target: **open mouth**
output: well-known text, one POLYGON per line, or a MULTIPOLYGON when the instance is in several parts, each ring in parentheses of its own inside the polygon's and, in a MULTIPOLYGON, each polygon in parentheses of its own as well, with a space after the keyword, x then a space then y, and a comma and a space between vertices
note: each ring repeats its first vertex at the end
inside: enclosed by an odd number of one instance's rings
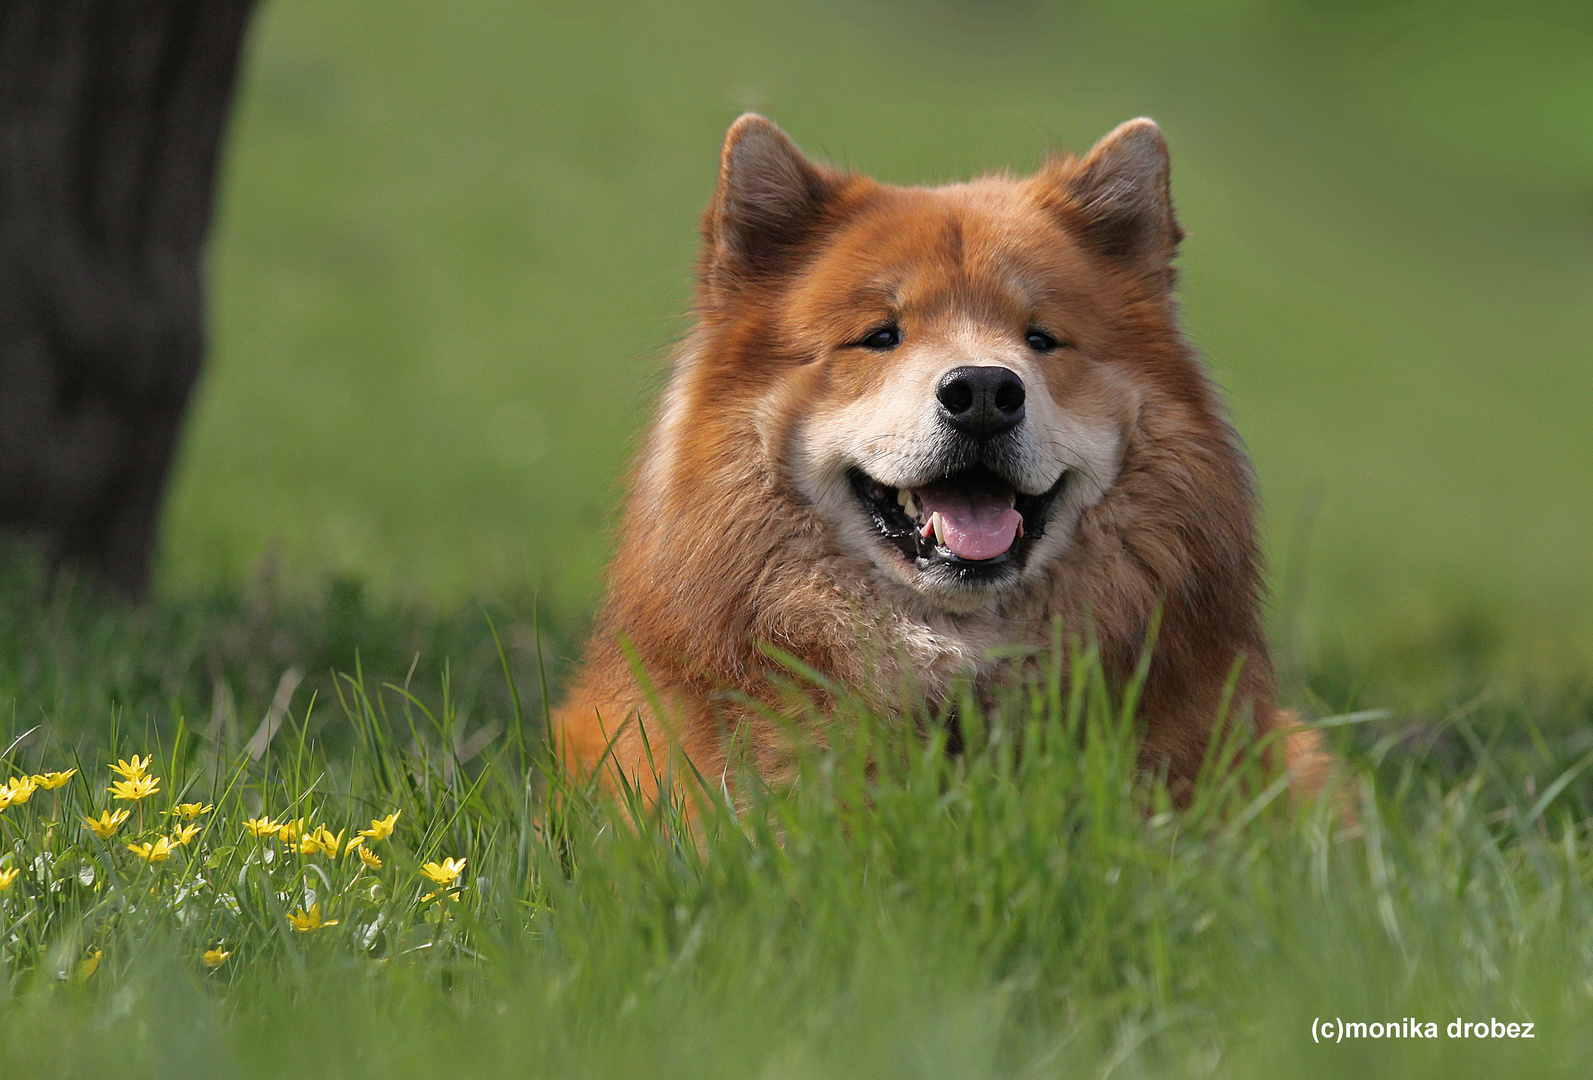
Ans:
POLYGON ((855 494, 881 535, 924 571, 942 567, 968 580, 995 579, 1021 567, 1029 548, 1043 534, 1047 509, 1068 478, 1067 471, 1047 493, 1026 495, 997 473, 977 465, 918 487, 899 488, 880 483, 855 467, 849 474, 855 494))

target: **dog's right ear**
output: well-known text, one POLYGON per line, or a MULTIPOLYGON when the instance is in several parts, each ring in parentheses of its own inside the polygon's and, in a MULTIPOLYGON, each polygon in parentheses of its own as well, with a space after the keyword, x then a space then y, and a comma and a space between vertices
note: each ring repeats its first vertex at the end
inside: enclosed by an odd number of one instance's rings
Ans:
POLYGON ((704 284, 713 289, 731 289, 741 280, 772 277, 786 268, 794 254, 821 221, 826 207, 844 180, 834 169, 810 161, 778 126, 758 113, 745 113, 730 126, 723 144, 717 190, 702 223, 704 243, 701 271, 704 284))
POLYGON ((1166 139, 1154 121, 1143 117, 1125 122, 1101 139, 1083 160, 1066 159, 1049 164, 1044 171, 1062 189, 1064 213, 1083 239, 1101 254, 1120 263, 1165 275, 1184 235, 1175 218, 1169 187, 1169 163, 1166 139))

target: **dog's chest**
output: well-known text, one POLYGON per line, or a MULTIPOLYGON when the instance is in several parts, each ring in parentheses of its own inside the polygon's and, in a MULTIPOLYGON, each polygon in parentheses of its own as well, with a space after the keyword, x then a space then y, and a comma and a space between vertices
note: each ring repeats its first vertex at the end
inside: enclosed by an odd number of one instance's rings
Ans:
POLYGON ((892 619, 891 634, 908 669, 901 673, 932 697, 943 693, 954 680, 971 676, 977 681, 995 672, 1002 662, 990 656, 991 650, 1006 642, 998 631, 990 627, 927 623, 904 615, 899 615, 892 619))

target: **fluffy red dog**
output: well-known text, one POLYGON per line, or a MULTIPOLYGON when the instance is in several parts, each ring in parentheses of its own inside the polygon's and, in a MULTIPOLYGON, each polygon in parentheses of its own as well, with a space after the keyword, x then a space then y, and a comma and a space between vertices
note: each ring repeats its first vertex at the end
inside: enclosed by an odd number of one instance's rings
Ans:
MULTIPOLYGON (((555 723, 564 757, 575 770, 619 769, 650 794, 667 746, 678 746, 705 777, 721 776, 734 743, 770 778, 788 766, 788 736, 744 699, 780 706, 767 642, 887 708, 910 683, 933 703, 961 675, 993 687, 1011 663, 988 658, 993 646, 1049 646, 1056 617, 1071 634, 1094 633, 1115 678, 1132 672, 1157 610, 1162 619, 1141 702, 1142 765, 1186 789, 1205 756, 1232 672, 1241 665, 1232 711, 1249 712, 1260 735, 1291 723, 1274 705, 1273 675, 1260 623, 1250 470, 1217 396, 1178 325, 1172 261, 1182 236, 1170 202, 1166 143, 1152 120, 1126 122, 1081 159, 1054 159, 1028 179, 993 176, 933 189, 894 187, 812 162, 767 118, 746 114, 726 135, 716 195, 703 220, 696 325, 677 355, 672 379, 631 478, 620 542, 585 665, 555 723), (621 641, 631 644, 661 708, 650 708, 621 641)), ((1316 787, 1325 763, 1312 730, 1291 729, 1283 744, 1302 787, 1316 787)))

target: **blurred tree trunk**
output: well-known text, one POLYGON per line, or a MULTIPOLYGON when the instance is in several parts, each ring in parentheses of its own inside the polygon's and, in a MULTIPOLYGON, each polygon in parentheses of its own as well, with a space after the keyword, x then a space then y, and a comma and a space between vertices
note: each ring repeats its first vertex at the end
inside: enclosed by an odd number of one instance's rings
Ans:
POLYGON ((202 260, 222 139, 252 0, 0 0, 0 528, 39 538, 53 559, 83 564, 111 586, 136 597, 146 589, 159 511, 182 420, 204 349, 202 260))

